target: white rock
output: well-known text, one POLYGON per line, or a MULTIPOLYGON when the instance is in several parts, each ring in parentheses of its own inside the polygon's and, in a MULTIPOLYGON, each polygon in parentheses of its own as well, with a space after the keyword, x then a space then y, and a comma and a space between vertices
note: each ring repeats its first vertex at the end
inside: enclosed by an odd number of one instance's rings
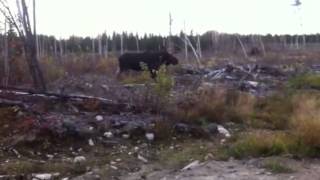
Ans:
POLYGON ((95 145, 92 139, 89 139, 88 142, 90 146, 94 146, 95 145))
POLYGON ((73 162, 76 163, 80 163, 86 161, 86 158, 83 156, 78 156, 74 158, 73 162))
POLYGON ((224 135, 224 136, 228 138, 232 136, 231 135, 229 131, 222 126, 220 125, 218 125, 218 129, 219 133, 224 135))
POLYGON ((137 158, 141 161, 145 163, 148 163, 148 160, 142 156, 140 155, 139 154, 137 158))
POLYGON ((63 178, 62 180, 69 180, 69 178, 65 177, 67 178, 63 178))
POLYGON ((91 131, 95 130, 94 129, 94 127, 90 126, 89 129, 91 131))
POLYGON ((112 165, 109 167, 115 170, 117 170, 119 169, 115 166, 112 165))
POLYGON ((95 117, 97 121, 103 121, 104 120, 103 116, 99 115, 98 115, 95 117))
POLYGON ((54 155, 48 154, 46 155, 48 159, 53 159, 54 157, 54 155))
POLYGON ((128 134, 124 134, 121 136, 125 139, 129 139, 130 137, 130 135, 128 134))
POLYGON ((200 162, 201 161, 197 160, 195 161, 194 161, 186 166, 182 169, 180 170, 182 171, 189 170, 195 167, 199 166, 200 162))
POLYGON ((35 174, 31 175, 33 176, 33 179, 42 180, 49 180, 55 177, 55 176, 59 176, 61 174, 58 173, 54 173, 56 174, 35 174))
POLYGON ((146 133, 145 136, 147 140, 152 141, 153 141, 155 137, 154 133, 146 133))
POLYGON ((109 132, 105 132, 104 135, 104 136, 108 138, 112 138, 113 137, 113 133, 108 131, 109 132))
POLYGON ((247 83, 254 87, 257 87, 258 86, 258 82, 254 81, 247 81, 247 83))

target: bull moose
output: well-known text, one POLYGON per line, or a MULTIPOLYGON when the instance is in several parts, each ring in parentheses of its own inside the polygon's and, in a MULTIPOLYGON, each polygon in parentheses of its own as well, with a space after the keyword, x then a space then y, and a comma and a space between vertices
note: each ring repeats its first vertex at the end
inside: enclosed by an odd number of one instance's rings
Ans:
POLYGON ((154 78, 156 77, 156 71, 158 71, 161 65, 174 65, 178 64, 178 59, 166 51, 155 52, 151 52, 147 51, 148 52, 138 53, 126 53, 120 56, 119 59, 119 63, 120 73, 124 72, 129 70, 142 71, 141 63, 144 63, 147 67, 151 74, 151 77, 154 78))

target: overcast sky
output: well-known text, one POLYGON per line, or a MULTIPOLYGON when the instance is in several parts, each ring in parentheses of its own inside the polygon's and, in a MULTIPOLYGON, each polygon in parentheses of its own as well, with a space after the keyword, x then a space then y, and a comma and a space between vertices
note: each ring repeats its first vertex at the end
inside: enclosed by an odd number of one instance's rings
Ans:
POLYGON ((269 33, 274 34, 316 33, 320 32, 320 25, 319 21, 320 15, 320 0, 301 0, 302 4, 300 10, 291 5, 295 0, 37 0, 37 6, 38 32, 51 35, 55 35, 59 37, 66 37, 71 35, 86 36, 94 36, 105 31, 109 33, 125 31, 130 32, 137 32, 141 34, 150 33, 167 35, 169 30, 169 12, 171 12, 173 20, 173 33, 175 34, 181 31, 184 27, 184 21, 186 25, 187 32, 202 33, 212 29, 221 32, 246 34, 253 33, 257 33, 264 34, 269 33), (302 28, 299 26, 302 22, 302 28))

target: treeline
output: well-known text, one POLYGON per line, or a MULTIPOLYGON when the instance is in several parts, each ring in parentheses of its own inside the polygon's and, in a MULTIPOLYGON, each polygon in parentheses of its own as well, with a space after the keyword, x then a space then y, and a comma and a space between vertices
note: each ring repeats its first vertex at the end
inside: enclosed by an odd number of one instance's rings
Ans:
MULTIPOLYGON (((266 49, 279 48, 302 47, 314 43, 320 43, 320 34, 303 35, 266 35, 262 36, 258 35, 244 35, 219 33, 214 31, 210 31, 201 35, 194 35, 192 32, 185 36, 183 32, 178 35, 174 35, 170 37, 165 37, 160 35, 150 34, 146 34, 140 37, 136 34, 124 32, 125 33, 113 33, 112 35, 102 34, 94 38, 90 37, 80 37, 72 36, 67 39, 58 39, 53 36, 38 35, 38 49, 40 54, 45 55, 61 55, 69 53, 92 53, 107 54, 111 52, 116 54, 121 52, 132 51, 156 51, 168 46, 170 41, 172 45, 171 50, 176 53, 185 51, 185 41, 187 37, 190 41, 192 46, 197 47, 197 43, 199 43, 202 51, 215 51, 224 52, 222 51, 234 52, 239 51, 241 43, 248 48, 253 47, 260 47, 262 44, 266 49)), ((9 49, 10 49, 15 51, 10 53, 21 53, 18 46, 22 46, 17 35, 13 30, 9 30, 7 34, 9 49)), ((4 34, 0 34, 0 47, 2 51, 4 48, 4 42, 5 38, 4 34)), ((191 51, 190 44, 188 46, 188 51, 191 51)))

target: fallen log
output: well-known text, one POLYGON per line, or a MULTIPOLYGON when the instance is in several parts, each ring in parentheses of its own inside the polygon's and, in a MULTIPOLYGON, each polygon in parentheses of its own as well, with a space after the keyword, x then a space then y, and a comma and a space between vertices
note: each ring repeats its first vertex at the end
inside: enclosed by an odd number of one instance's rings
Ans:
POLYGON ((72 95, 53 93, 51 92, 39 93, 29 89, 25 89, 12 87, 4 87, 0 86, 0 105, 16 105, 20 107, 24 107, 24 108, 32 106, 33 104, 42 103, 44 102, 49 104, 52 103, 72 104, 74 106, 84 111, 105 111, 114 113, 125 112, 131 111, 133 108, 128 104, 122 103, 118 103, 111 100, 105 98, 99 97, 80 95, 72 95))

